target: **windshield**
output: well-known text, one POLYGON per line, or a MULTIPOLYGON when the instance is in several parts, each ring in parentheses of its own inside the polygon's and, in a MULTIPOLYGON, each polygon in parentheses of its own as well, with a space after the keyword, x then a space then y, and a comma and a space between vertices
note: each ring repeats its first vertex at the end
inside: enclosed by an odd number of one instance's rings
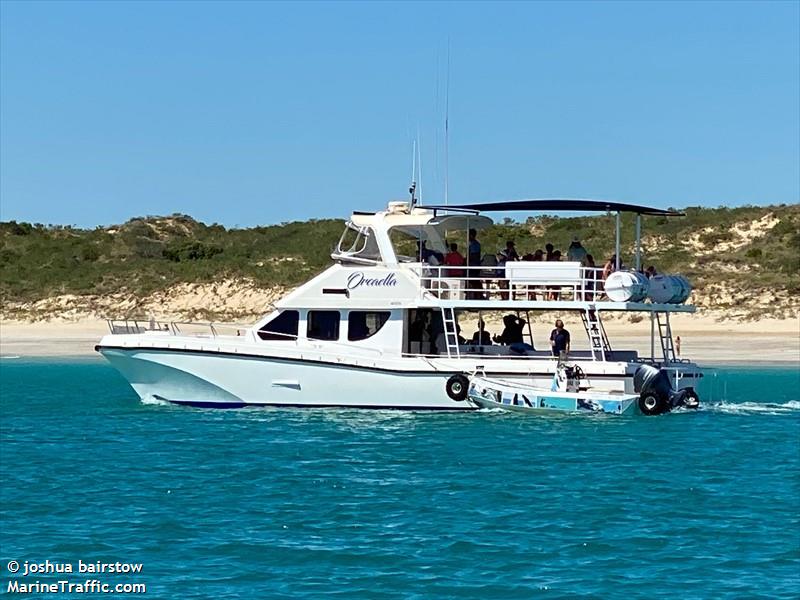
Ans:
POLYGON ((338 243, 335 251, 333 257, 340 260, 357 262, 362 263, 376 263, 382 260, 381 254, 375 236, 375 234, 371 227, 363 227, 354 225, 352 222, 347 222, 345 229, 338 243))

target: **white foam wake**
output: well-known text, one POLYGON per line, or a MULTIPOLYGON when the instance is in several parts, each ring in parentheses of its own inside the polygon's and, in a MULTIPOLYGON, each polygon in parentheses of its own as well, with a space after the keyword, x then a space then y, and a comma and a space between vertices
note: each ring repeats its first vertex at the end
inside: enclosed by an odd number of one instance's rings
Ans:
POLYGON ((152 396, 148 396, 141 399, 141 403, 147 405, 155 405, 168 406, 169 402, 163 399, 152 396))
POLYGON ((800 411, 800 401, 794 400, 784 403, 766 403, 752 402, 732 403, 724 402, 712 404, 701 405, 702 410, 732 414, 760 413, 763 414, 785 414, 800 411))

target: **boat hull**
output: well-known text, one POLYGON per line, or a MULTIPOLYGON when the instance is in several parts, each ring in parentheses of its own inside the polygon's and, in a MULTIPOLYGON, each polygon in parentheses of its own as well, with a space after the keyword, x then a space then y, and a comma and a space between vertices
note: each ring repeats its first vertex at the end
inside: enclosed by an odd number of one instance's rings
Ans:
MULTIPOLYGON (((404 358, 346 360, 333 354, 324 355, 301 351, 285 352, 280 355, 258 355, 248 346, 192 348, 190 340, 169 340, 170 348, 146 339, 139 340, 132 336, 127 342, 147 342, 152 346, 99 344, 96 349, 126 378, 142 400, 164 400, 175 404, 219 408, 238 408, 252 406, 277 407, 348 407, 370 409, 445 410, 474 410, 476 405, 465 400, 456 401, 447 395, 447 382, 454 374, 476 371, 477 360, 404 358)), ((623 363, 602 363, 589 361, 581 364, 589 383, 594 389, 612 393, 632 393, 634 365, 623 363)), ((548 386, 552 379, 555 362, 538 364, 539 374, 532 374, 528 360, 498 361, 498 372, 505 379, 542 387, 548 386)), ((105 341, 117 341, 118 336, 109 336, 105 341)))
POLYGON ((119 349, 102 347, 98 350, 126 379, 142 400, 156 399, 183 405, 219 408, 240 408, 249 406, 280 407, 347 407, 380 409, 473 410, 469 402, 451 400, 445 392, 445 382, 452 373, 393 372, 377 369, 358 368, 342 364, 305 363, 265 357, 253 357, 211 353, 198 353, 149 349, 119 349))

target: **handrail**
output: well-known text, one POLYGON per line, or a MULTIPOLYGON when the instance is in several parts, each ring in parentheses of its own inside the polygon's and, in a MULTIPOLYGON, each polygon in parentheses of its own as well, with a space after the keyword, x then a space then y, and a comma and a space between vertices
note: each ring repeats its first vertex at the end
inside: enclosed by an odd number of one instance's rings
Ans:
POLYGON ((242 337, 251 329, 251 325, 232 323, 177 321, 171 321, 137 318, 127 319, 106 319, 111 333, 116 335, 123 334, 141 334, 149 332, 166 334, 174 336, 188 335, 181 331, 181 326, 190 326, 207 328, 213 338, 226 336, 217 330, 224 329, 235 330, 237 335, 228 337, 242 337))
POLYGON ((545 300, 559 300, 567 296, 576 301, 591 301, 606 300, 602 268, 578 266, 567 262, 532 262, 523 261, 512 263, 517 266, 530 265, 529 273, 508 277, 505 265, 457 266, 438 266, 423 264, 410 266, 410 270, 420 279, 420 295, 432 294, 442 299, 468 299, 481 300, 500 299, 505 300, 534 299, 538 296, 545 300), (535 266, 541 266, 537 273, 535 266), (575 276, 569 276, 571 270, 575 276))

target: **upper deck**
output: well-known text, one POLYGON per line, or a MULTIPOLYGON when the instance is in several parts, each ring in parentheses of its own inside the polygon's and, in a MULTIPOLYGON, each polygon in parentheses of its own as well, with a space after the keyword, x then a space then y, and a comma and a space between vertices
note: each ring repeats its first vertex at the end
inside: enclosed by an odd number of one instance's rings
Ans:
MULTIPOLYGON (((406 202, 391 202, 385 211, 370 213, 354 213, 332 255, 337 264, 277 304, 281 307, 353 306, 432 307, 533 310, 562 309, 589 310, 693 312, 695 307, 684 304, 691 291, 687 281, 674 295, 662 288, 659 294, 648 294, 650 283, 648 279, 631 271, 628 275, 616 274, 613 291, 604 277, 604 270, 575 261, 497 261, 497 255, 490 251, 473 256, 469 239, 474 240, 477 232, 491 225, 492 219, 476 213, 454 214, 443 213, 444 209, 412 207, 406 202), (461 240, 462 253, 454 262, 448 254, 448 240, 461 240)), ((645 212, 645 207, 632 207, 645 212)))

